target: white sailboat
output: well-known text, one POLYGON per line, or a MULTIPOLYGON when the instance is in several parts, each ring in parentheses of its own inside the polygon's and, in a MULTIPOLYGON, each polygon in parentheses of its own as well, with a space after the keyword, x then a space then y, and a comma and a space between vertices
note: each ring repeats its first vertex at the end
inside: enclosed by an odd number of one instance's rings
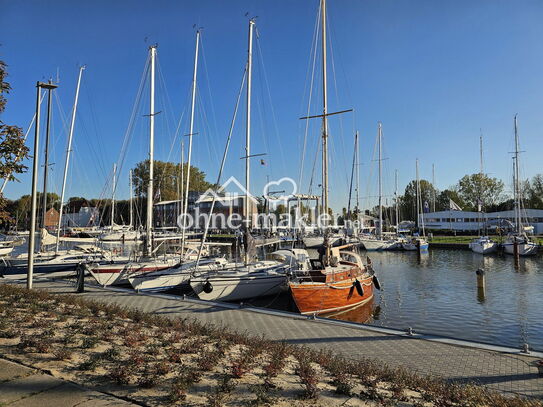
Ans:
POLYGON ((481 236, 472 240, 469 244, 469 248, 474 252, 480 254, 487 254, 491 253, 496 252, 498 247, 498 243, 494 241, 487 236, 481 236))
POLYGON ((395 243, 383 236, 383 224, 382 201, 382 125, 380 121, 378 124, 378 150, 379 154, 378 165, 379 170, 378 173, 378 182, 379 196, 378 207, 379 215, 378 226, 376 230, 375 236, 363 236, 359 239, 361 243, 367 251, 384 250, 389 248, 395 243))
POLYGON ((519 141, 517 119, 517 115, 515 115, 514 120, 515 144, 515 150, 513 159, 514 171, 514 195, 515 204, 514 208, 516 221, 516 230, 508 235, 503 245, 505 253, 522 256, 536 255, 538 247, 537 244, 528 237, 527 232, 533 228, 529 226, 526 227, 523 225, 521 212, 522 210, 521 200, 520 181, 519 145, 519 141))
MULTIPOLYGON (((103 251, 94 245, 80 245, 68 250, 59 250, 60 233, 62 222, 64 196, 69 165, 72 141, 74 132, 79 93, 84 66, 80 66, 68 137, 61 198, 61 203, 56 238, 50 234, 43 226, 40 233, 40 251, 33 256, 34 265, 32 272, 49 276, 56 276, 65 275, 73 272, 78 264, 88 261, 94 261, 103 260, 112 261, 111 254, 103 251), (48 250, 54 245, 56 246, 54 250, 48 250)), ((3 258, 0 264, 0 275, 18 277, 26 274, 28 265, 29 253, 22 253, 18 255, 3 258)), ((49 133, 51 110, 51 90, 57 86, 51 84, 49 89, 47 131, 49 133)), ((47 190, 47 175, 44 174, 44 204, 42 219, 45 219, 47 190)), ((46 157, 48 157, 48 144, 46 140, 46 157)), ((48 169, 47 161, 43 171, 48 169)))
MULTIPOLYGON (((474 252, 480 254, 487 254, 492 253, 497 251, 498 247, 498 243, 494 241, 487 236, 481 236, 471 241, 468 247, 474 252)), ((480 178, 481 182, 484 174, 483 159, 483 139, 481 133, 480 138, 480 178)), ((481 221, 483 220, 482 215, 483 207, 483 203, 481 197, 479 197, 479 211, 481 214, 481 221)), ((482 184, 479 185, 479 190, 482 191, 482 184)))
POLYGON ((146 229, 145 244, 143 256, 136 258, 128 259, 110 264, 101 264, 98 262, 89 265, 89 270, 98 283, 103 285, 123 283, 127 282, 128 276, 136 273, 144 273, 166 269, 171 267, 179 262, 179 256, 170 255, 156 256, 156 248, 153 250, 153 188, 154 152, 154 116, 156 115, 155 108, 155 76, 156 50, 157 46, 154 45, 149 48, 149 53, 150 67, 149 71, 150 79, 150 108, 149 117, 150 121, 149 134, 149 176, 147 192, 146 223, 146 229))
POLYGON ((139 232, 133 228, 132 201, 132 172, 130 171, 129 179, 130 199, 130 225, 117 225, 114 220, 115 218, 115 195, 117 184, 117 179, 116 174, 117 168, 115 163, 113 167, 112 189, 111 212, 111 222, 109 228, 99 235, 99 239, 104 242, 133 241, 139 240, 139 232))
POLYGON ((416 163, 416 200, 417 216, 418 230, 419 236, 414 236, 410 237, 407 241, 402 244, 402 248, 407 251, 424 251, 428 249, 429 245, 426 239, 425 234, 424 216, 422 216, 422 197, 420 184, 419 171, 419 162, 417 158, 416 163))
MULTIPOLYGON (((190 280, 190 285, 195 294, 201 299, 212 300, 239 300, 275 294, 286 289, 286 273, 289 269, 288 265, 274 260, 254 261, 250 255, 250 244, 251 212, 249 208, 250 204, 250 165, 251 107, 252 63, 253 36, 255 23, 253 18, 249 22, 248 47, 248 55, 246 69, 247 82, 246 91, 246 141, 245 160, 246 190, 244 206, 244 212, 246 239, 246 247, 243 263, 231 262, 216 270, 210 271, 203 271, 200 267, 200 259, 196 261, 190 280)), ((233 126, 233 122, 231 128, 219 174, 219 181, 223 168, 233 126)), ((202 249, 209 227, 210 217, 209 216, 201 245, 202 249)), ((211 208, 211 214, 215 201, 215 196, 211 208)))

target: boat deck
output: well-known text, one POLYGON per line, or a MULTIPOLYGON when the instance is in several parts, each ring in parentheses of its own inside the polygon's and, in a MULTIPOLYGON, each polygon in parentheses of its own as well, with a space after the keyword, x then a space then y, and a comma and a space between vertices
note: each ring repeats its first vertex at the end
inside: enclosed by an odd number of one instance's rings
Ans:
MULTIPOLYGON (((543 398, 543 377, 538 376, 537 368, 531 365, 533 361, 543 358, 542 353, 523 354, 513 349, 424 335, 409 336, 398 331, 351 323, 319 318, 314 319, 296 314, 238 306, 234 304, 220 304, 165 295, 138 294, 131 290, 115 289, 105 289, 87 283, 85 292, 79 295, 97 301, 117 304, 172 317, 193 318, 201 322, 219 325, 251 335, 262 335, 273 340, 282 340, 315 348, 332 350, 349 358, 364 357, 372 358, 392 366, 403 366, 424 375, 438 376, 461 382, 476 382, 498 391, 543 398)), ((73 294, 74 286, 61 280, 35 280, 34 287, 57 293, 73 294)))

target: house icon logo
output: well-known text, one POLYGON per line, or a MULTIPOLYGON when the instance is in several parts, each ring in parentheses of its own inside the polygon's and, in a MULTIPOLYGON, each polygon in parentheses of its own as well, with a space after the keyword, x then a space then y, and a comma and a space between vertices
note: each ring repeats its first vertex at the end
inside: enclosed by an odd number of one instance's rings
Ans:
POLYGON ((218 190, 214 190, 209 188, 201 195, 197 201, 199 203, 207 201, 214 200, 223 204, 229 204, 233 199, 242 198, 248 195, 250 201, 252 201, 255 205, 258 204, 258 200, 251 194, 247 190, 233 175, 229 179, 224 182, 218 190), (232 192, 227 192, 227 190, 230 186, 230 189, 236 189, 232 192), (231 187, 233 184, 234 188, 231 187))

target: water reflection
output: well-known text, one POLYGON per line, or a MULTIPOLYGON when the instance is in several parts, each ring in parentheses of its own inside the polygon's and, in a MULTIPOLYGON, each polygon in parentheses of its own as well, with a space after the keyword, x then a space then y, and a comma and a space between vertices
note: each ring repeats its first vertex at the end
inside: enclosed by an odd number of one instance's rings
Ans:
POLYGON ((375 300, 373 296, 367 303, 359 305, 359 306, 335 313, 323 315, 323 317, 331 318, 345 321, 361 323, 367 323, 373 320, 379 318, 380 310, 380 306, 374 306, 375 300))

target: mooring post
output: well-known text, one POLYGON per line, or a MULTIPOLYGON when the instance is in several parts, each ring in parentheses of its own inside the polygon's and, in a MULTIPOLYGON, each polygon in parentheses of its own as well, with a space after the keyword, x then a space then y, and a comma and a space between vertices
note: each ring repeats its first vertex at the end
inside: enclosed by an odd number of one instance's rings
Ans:
POLYGON ((84 288, 84 282, 85 266, 81 263, 79 263, 76 269, 77 274, 76 291, 78 293, 82 293, 85 291, 84 288))
POLYGON ((480 268, 476 270, 477 280, 477 295, 478 299, 481 303, 485 301, 486 294, 485 277, 486 273, 484 269, 480 268))

